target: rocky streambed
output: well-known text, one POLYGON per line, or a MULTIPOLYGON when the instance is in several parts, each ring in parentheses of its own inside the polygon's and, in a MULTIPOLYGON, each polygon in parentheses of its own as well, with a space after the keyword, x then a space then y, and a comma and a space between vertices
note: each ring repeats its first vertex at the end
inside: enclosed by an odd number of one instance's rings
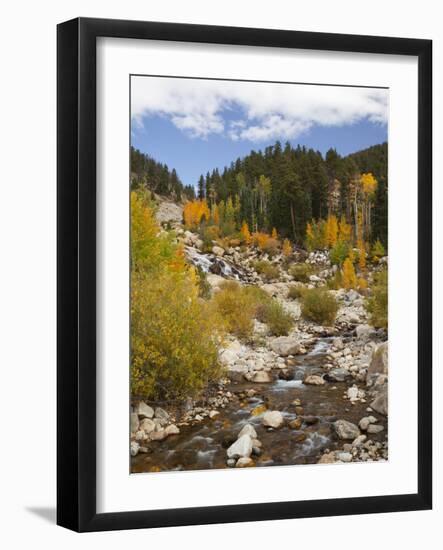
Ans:
POLYGON ((387 418, 370 407, 367 399, 357 395, 366 396, 366 389, 356 390, 355 379, 348 374, 342 381, 324 381, 324 367, 328 357, 327 353, 333 346, 333 338, 319 338, 311 350, 306 355, 286 358, 283 364, 271 370, 272 382, 258 383, 245 381, 231 382, 223 389, 229 396, 223 407, 201 416, 205 409, 197 411, 198 421, 188 420, 178 425, 179 432, 160 441, 149 442, 132 460, 132 472, 147 472, 167 470, 193 470, 228 467, 309 464, 320 462, 348 462, 358 460, 382 460, 387 458, 387 418), (325 382, 319 384, 316 376, 325 382))
MULTIPOLYGON (((258 254, 252 250, 242 254, 239 248, 224 250, 215 245, 210 253, 204 253, 197 235, 180 230, 187 260, 204 271, 214 293, 225 279, 237 280, 241 284, 256 284, 280 302, 296 321, 288 337, 271 337, 265 325, 255 320, 253 343, 242 343, 231 337, 220 352, 220 360, 226 368, 226 378, 214 384, 200 401, 184 403, 180 406, 148 404, 134 400, 131 406, 131 471, 135 473, 180 470, 383 460, 388 458, 387 420, 388 348, 386 332, 374 330, 369 324, 363 296, 354 290, 331 291, 340 305, 334 327, 324 327, 302 320, 299 301, 288 299, 288 290, 293 280, 283 268, 282 258, 271 259, 281 268, 278 280, 264 280, 254 271, 252 262, 258 254)), ((320 266, 306 286, 323 286, 334 271, 325 253, 309 254, 305 262, 320 266)))

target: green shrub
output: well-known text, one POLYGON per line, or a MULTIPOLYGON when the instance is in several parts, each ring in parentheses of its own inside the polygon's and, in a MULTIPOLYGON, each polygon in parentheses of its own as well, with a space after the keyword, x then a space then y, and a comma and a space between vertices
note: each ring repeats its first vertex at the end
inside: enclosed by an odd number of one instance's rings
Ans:
POLYGON ((387 270, 384 270, 376 274, 371 296, 366 303, 366 308, 370 315, 372 325, 377 328, 388 328, 388 277, 387 270))
POLYGON ((206 272, 204 272, 200 266, 195 267, 197 279, 199 290, 199 295, 201 298, 208 299, 211 297, 211 286, 208 282, 206 272))
POLYGON ((258 307, 257 312, 257 319, 262 322, 267 324, 268 327, 271 334, 276 336, 287 335, 294 324, 294 320, 291 314, 287 312, 277 300, 273 299, 258 307))
POLYGON ((383 245, 379 239, 377 239, 373 246, 371 250, 371 258, 374 263, 378 263, 381 257, 385 256, 385 249, 383 245))
POLYGON ((333 276, 327 281, 327 285, 326 285, 329 290, 338 290, 342 288, 343 286, 343 281, 342 274, 340 270, 337 270, 333 276))
POLYGON ((319 288, 315 288, 313 289, 307 289, 303 294, 301 311, 304 318, 317 324, 330 326, 334 323, 338 309, 338 305, 334 297, 326 290, 319 288))
POLYGON ((265 260, 260 260, 253 263, 253 268, 267 281, 278 278, 280 273, 279 267, 265 260))
POLYGON ((309 264, 303 263, 295 263, 297 264, 292 264, 288 270, 289 275, 291 275, 296 281, 303 282, 308 282, 310 277, 313 273, 313 268, 309 264))
POLYGON ((337 242, 330 251, 330 259, 331 263, 340 266, 342 266, 343 263, 348 256, 349 252, 349 244, 343 241, 337 241, 337 242))
POLYGON ((288 290, 288 295, 286 296, 290 299, 300 299, 302 296, 305 290, 305 288, 301 286, 295 285, 291 285, 288 290))

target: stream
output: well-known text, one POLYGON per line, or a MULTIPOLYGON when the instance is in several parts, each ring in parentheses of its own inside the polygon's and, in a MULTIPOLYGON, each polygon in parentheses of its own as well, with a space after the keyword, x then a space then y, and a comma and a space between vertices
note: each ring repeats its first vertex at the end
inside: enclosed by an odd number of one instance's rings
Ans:
MULTIPOLYGON (((131 459, 131 471, 135 473, 166 470, 198 470, 218 468, 226 468, 226 450, 236 439, 239 432, 247 422, 253 425, 262 444, 261 454, 254 458, 256 466, 307 464, 316 463, 326 448, 334 450, 341 446, 334 432, 333 421, 343 419, 356 423, 365 415, 368 404, 359 402, 353 405, 342 397, 351 382, 327 383, 321 386, 305 385, 303 381, 305 375, 323 373, 322 366, 329 343, 329 338, 320 338, 308 354, 289 359, 286 366, 292 370, 292 379, 286 380, 278 379, 268 384, 255 384, 250 382, 232 383, 226 388, 236 395, 252 388, 257 392, 253 397, 233 400, 213 419, 207 419, 197 424, 181 427, 181 432, 160 442, 154 442, 148 449, 148 453, 139 454, 131 459), (275 430, 263 427, 262 420, 265 409, 281 411, 287 422, 281 429, 275 430), (287 424, 298 416, 304 417, 300 429, 293 429, 287 424), (293 402, 300 399, 303 412, 297 416, 293 402)), ((373 436, 372 440, 377 440, 379 436, 373 436)))

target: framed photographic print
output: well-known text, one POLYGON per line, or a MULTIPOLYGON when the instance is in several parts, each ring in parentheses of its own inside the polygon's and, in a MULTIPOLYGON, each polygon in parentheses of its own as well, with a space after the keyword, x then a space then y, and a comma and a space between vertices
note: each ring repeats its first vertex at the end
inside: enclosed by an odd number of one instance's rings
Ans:
POLYGON ((432 315, 431 308, 432 45, 425 40, 81 18, 58 25, 58 524, 77 531, 90 531, 430 509, 432 501, 431 388, 432 315))

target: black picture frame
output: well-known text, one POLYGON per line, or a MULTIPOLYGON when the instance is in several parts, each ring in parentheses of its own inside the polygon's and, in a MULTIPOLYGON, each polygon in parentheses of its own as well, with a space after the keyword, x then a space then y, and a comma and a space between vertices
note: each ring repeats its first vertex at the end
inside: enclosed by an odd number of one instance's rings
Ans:
POLYGON ((334 34, 152 22, 79 18, 57 25, 57 59, 57 180, 58 184, 57 299, 57 423, 57 524, 79 532, 296 518, 431 509, 432 503, 432 225, 432 44, 430 40, 334 34), (96 513, 96 251, 96 41, 97 37, 106 37, 287 48, 416 56, 418 60, 418 355, 418 490, 416 494, 252 504, 112 513, 96 513))

